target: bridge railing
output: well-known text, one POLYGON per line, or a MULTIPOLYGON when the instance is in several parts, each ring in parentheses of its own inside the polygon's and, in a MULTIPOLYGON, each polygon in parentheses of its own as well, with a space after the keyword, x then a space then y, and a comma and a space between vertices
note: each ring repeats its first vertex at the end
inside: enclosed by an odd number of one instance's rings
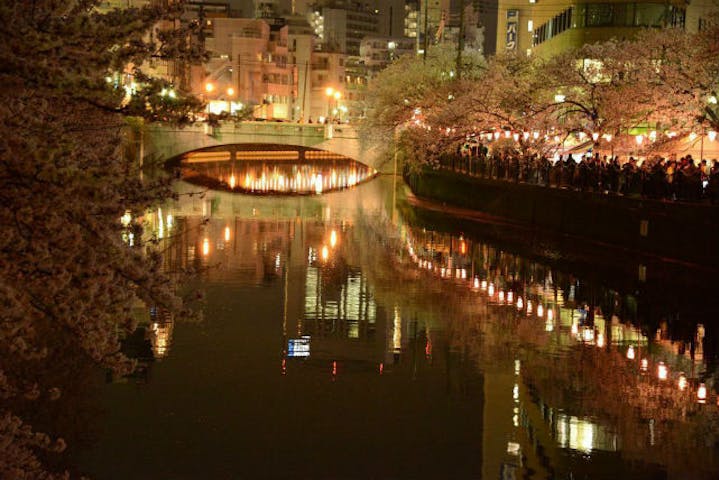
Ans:
POLYGON ((287 122, 269 122, 247 121, 245 122, 225 122, 214 128, 212 134, 217 135, 228 134, 273 136, 286 137, 295 137, 299 136, 309 138, 314 138, 318 140, 334 138, 357 139, 358 137, 356 127, 345 124, 314 124, 287 122))

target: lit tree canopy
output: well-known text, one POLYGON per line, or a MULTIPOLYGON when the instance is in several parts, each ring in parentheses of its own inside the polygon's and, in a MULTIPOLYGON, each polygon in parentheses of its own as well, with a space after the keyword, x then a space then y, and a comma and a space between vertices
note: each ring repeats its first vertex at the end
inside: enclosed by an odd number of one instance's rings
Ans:
MULTIPOLYGON (((374 135, 391 136, 395 128, 411 120, 416 111, 424 111, 430 109, 442 101, 441 97, 449 85, 454 85, 456 78, 456 51, 448 46, 440 45, 429 50, 426 60, 421 56, 406 55, 389 66, 370 82, 367 94, 368 101, 367 118, 362 126, 374 135)), ((485 63, 480 55, 465 53, 462 56, 462 76, 466 79, 475 79, 481 76, 485 63)))
POLYGON ((547 153, 571 136, 580 141, 593 140, 598 147, 618 151, 636 151, 637 145, 631 135, 637 132, 650 133, 651 142, 645 143, 644 150, 666 150, 673 139, 708 129, 719 130, 719 112, 716 95, 719 76, 719 31, 716 22, 694 35, 678 29, 650 29, 641 31, 631 40, 612 40, 584 46, 546 59, 516 55, 494 57, 466 78, 449 81, 441 74, 451 67, 451 56, 439 57, 425 68, 420 59, 409 59, 388 69, 370 88, 374 108, 369 118, 369 125, 391 131, 401 124, 412 129, 404 135, 404 148, 415 162, 435 164, 437 155, 452 151, 470 135, 498 132, 503 136, 509 131, 518 150, 527 153, 547 153))

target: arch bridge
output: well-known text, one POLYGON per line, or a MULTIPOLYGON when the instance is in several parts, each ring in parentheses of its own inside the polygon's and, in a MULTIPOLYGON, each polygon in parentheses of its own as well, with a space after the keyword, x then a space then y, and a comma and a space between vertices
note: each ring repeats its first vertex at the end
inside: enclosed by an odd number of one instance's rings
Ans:
POLYGON ((387 162, 377 145, 368 145, 360 140, 356 127, 343 124, 312 124, 280 122, 226 122, 217 127, 211 127, 205 124, 181 128, 158 124, 148 125, 144 131, 143 148, 143 156, 153 156, 162 160, 166 160, 198 149, 228 145, 228 152, 235 150, 229 145, 242 144, 260 144, 308 147, 346 156, 384 173, 391 173, 393 166, 391 162, 387 162))

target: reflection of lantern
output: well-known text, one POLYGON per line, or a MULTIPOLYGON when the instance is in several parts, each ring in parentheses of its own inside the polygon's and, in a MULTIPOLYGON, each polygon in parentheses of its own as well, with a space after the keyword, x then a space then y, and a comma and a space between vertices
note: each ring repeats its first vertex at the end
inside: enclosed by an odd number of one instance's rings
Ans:
POLYGON ((648 360, 645 358, 644 357, 641 361, 641 370, 643 371, 647 371, 648 367, 648 360))
POLYGON ((657 375, 660 380, 666 380, 668 375, 668 370, 664 362, 660 362, 657 369, 657 375))
POLYGON ((633 360, 635 357, 635 351, 633 346, 629 346, 628 350, 626 355, 628 359, 633 360))
POLYGON ((554 325, 552 320, 548 317, 545 323, 545 331, 550 332, 552 332, 554 328, 554 325))
POLYGON ((523 300, 522 297, 519 297, 517 301, 517 308, 518 310, 522 310, 524 306, 523 300))
POLYGON ((209 254, 209 240, 208 238, 204 238, 203 240, 202 251, 203 255, 206 256, 209 254))
POLYGON ((476 277, 475 276, 474 283, 474 289, 479 288, 479 279, 476 277))
POLYGON ((489 297, 494 296, 495 287, 494 286, 491 282, 489 285, 488 292, 489 297))
POLYGON ((543 305, 539 304, 537 308, 537 316, 539 317, 543 317, 544 311, 544 309, 543 305))
POLYGON ((224 232, 224 238, 227 243, 230 239, 230 227, 228 226, 226 226, 224 232))

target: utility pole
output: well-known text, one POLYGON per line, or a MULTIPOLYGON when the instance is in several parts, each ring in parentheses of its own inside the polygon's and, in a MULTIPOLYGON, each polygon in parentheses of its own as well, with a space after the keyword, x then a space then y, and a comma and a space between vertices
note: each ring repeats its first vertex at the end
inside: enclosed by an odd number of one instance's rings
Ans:
POLYGON ((305 72, 303 82, 302 106, 302 111, 301 116, 305 122, 310 118, 306 111, 307 84, 307 80, 309 73, 308 68, 309 62, 307 59, 305 62, 305 72))
POLYGON ((425 12, 424 19, 424 38, 423 59, 424 63, 426 63, 429 44, 428 35, 428 8, 429 0, 424 0, 424 8, 425 12))
POLYGON ((464 44, 465 28, 464 24, 465 10, 465 0, 460 0, 460 12, 459 27, 457 48, 456 69, 457 79, 461 79, 462 57, 462 52, 464 48, 464 44))

